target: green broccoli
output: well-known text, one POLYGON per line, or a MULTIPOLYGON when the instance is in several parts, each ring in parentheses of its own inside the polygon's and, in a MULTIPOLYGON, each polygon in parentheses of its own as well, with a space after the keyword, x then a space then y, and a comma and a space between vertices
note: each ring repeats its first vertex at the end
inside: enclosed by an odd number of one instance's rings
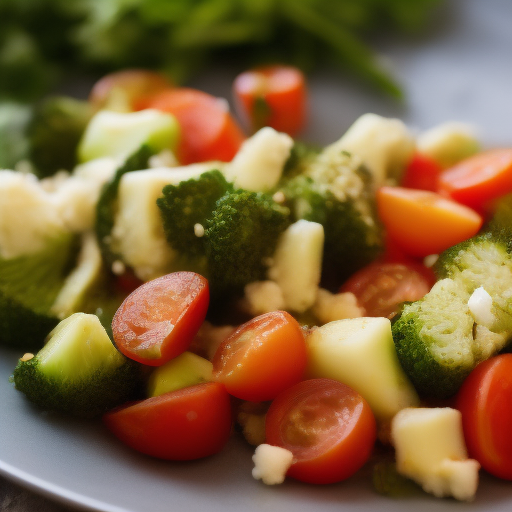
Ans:
POLYGON ((29 141, 26 133, 32 114, 32 108, 26 105, 12 102, 5 102, 0 104, 0 169, 14 169, 17 163, 28 158, 29 148, 29 141))
POLYGON ((448 250, 440 256, 436 269, 441 279, 423 299, 404 306, 400 315, 393 325, 393 336, 399 359, 406 372, 421 395, 441 398, 451 396, 458 390, 464 379, 479 362, 490 357, 507 345, 512 334, 512 256, 507 252, 505 244, 489 232, 464 242, 448 250), (472 306, 471 300, 479 289, 490 300, 486 305, 472 306))
POLYGON ((166 185, 163 190, 163 197, 157 199, 157 204, 161 211, 166 238, 172 248, 188 257, 194 259, 205 257, 204 240, 196 235, 194 228, 197 224, 204 226, 207 218, 211 216, 217 202, 225 193, 233 191, 233 185, 227 182, 223 174, 218 169, 207 172, 196 178, 181 182, 177 185, 166 185))
POLYGON ((209 278, 211 291, 215 295, 222 295, 240 292, 248 282, 264 279, 269 260, 273 255, 279 236, 289 224, 289 210, 277 204, 270 195, 246 191, 241 189, 235 190, 218 170, 212 170, 192 179, 173 185, 166 186, 163 190, 163 196, 157 200, 161 213, 167 239, 171 247, 182 256, 173 262, 175 266, 185 265, 184 261, 192 259, 201 273, 209 278), (200 234, 196 231, 199 226, 200 234))
POLYGON ((381 230, 377 222, 374 210, 371 175, 364 167, 359 165, 348 153, 335 151, 330 147, 315 156, 312 152, 304 152, 302 161, 296 157, 294 167, 284 178, 278 188, 278 193, 284 194, 284 204, 290 207, 294 220, 304 219, 322 224, 325 232, 325 240, 322 275, 322 285, 331 289, 337 289, 341 283, 354 272, 374 259, 379 253, 382 247, 381 230))
POLYGON ((223 196, 217 201, 212 216, 206 219, 204 239, 209 272, 209 277, 213 291, 221 294, 232 291, 239 291, 248 283, 264 279, 271 258, 275 251, 279 237, 289 224, 289 210, 279 205, 268 194, 236 190, 223 196))
POLYGON ((77 146, 92 115, 92 108, 88 102, 63 96, 48 98, 35 108, 34 114, 27 131, 30 144, 30 159, 35 168, 36 173, 40 178, 52 175, 59 170, 70 170, 74 168, 77 162, 77 146))
POLYGON ((117 196, 120 182, 123 175, 130 172, 148 168, 148 161, 154 152, 146 145, 142 145, 139 149, 128 158, 125 161, 116 171, 112 179, 104 185, 96 206, 96 217, 95 230, 98 242, 104 259, 110 267, 119 257, 111 247, 111 233, 114 225, 117 208, 117 196))
POLYGON ((29 400, 46 410, 63 412, 82 417, 93 417, 134 397, 142 380, 142 371, 140 365, 124 357, 115 347, 96 316, 82 313, 76 313, 59 323, 49 336, 48 342, 36 355, 26 354, 19 362, 14 371, 12 379, 17 389, 25 394, 29 400))

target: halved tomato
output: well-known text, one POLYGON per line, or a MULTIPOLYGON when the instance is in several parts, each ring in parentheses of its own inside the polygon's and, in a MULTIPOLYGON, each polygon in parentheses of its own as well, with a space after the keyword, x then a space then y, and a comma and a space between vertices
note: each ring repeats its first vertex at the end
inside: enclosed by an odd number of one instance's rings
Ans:
POLYGON ((175 272, 145 283, 130 294, 124 301, 117 311, 112 322, 113 337, 116 345, 123 354, 132 359, 151 366, 159 366, 180 354, 187 349, 205 318, 209 302, 209 289, 207 280, 201 275, 191 272, 175 272))
POLYGON ((256 402, 270 400, 282 391, 300 380, 305 370, 307 358, 307 351, 304 335, 298 322, 289 314, 282 310, 261 315, 242 325, 222 343, 216 352, 212 362, 214 379, 224 384, 228 392, 238 398, 256 402))
POLYGON ((171 392, 155 397, 122 406, 104 415, 103 420, 107 427, 124 443, 136 450, 151 456, 169 460, 190 460, 205 457, 219 452, 229 439, 232 423, 231 405, 229 395, 221 384, 209 382, 171 392))
POLYGON ((359 306, 365 309, 365 316, 392 318, 398 311, 402 302, 418 300, 428 293, 436 280, 435 276, 432 270, 418 263, 392 262, 374 262, 357 272, 341 287, 340 292, 351 292, 356 296, 359 306))
POLYGON ((457 395, 456 406, 461 412, 465 439, 468 450, 470 456, 478 461, 487 472, 504 479, 512 480, 512 402, 512 354, 502 354, 480 363, 471 373, 464 382, 457 395))
POLYGON ((280 394, 272 403, 266 416, 266 442, 289 450, 294 454, 293 462, 287 473, 287 475, 304 482, 320 484, 339 482, 354 474, 368 459, 372 451, 376 438, 376 424, 374 416, 367 402, 354 390, 342 383, 329 379, 311 379, 299 383, 280 394))

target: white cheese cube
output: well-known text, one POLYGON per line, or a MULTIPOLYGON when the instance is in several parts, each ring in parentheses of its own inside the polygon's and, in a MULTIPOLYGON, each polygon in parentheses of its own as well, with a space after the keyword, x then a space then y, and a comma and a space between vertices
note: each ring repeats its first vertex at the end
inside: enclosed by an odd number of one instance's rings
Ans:
POLYGON ((252 191, 266 191, 276 186, 281 177, 284 165, 290 154, 293 143, 293 139, 286 134, 278 132, 270 127, 264 127, 244 142, 230 164, 226 169, 226 178, 237 186, 252 191))
POLYGON ((269 278, 277 283, 282 291, 286 308, 298 312, 303 312, 315 303, 321 275, 321 268, 323 252, 324 236, 323 225, 305 220, 299 220, 287 228, 280 238, 274 255, 273 262, 268 271, 269 278))
POLYGON ((463 435, 461 415, 459 411, 451 408, 409 408, 401 411, 393 418, 391 429, 392 438, 396 453, 397 470, 402 474, 414 480, 421 485, 425 491, 439 497, 450 496, 460 500, 472 500, 477 490, 479 463, 468 458, 463 435))

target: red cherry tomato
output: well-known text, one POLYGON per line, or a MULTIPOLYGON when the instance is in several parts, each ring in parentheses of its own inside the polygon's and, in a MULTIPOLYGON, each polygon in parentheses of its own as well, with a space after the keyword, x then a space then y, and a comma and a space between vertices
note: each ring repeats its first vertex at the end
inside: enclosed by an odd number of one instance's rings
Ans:
POLYGON ((483 221, 482 217, 472 209, 442 197, 434 192, 397 187, 383 186, 377 192, 377 203, 379 216, 387 231, 387 235, 397 243, 407 254, 417 257, 423 257, 433 254, 438 254, 444 250, 475 235, 479 230, 483 221))
POLYGON ((293 136, 301 130, 305 122, 307 95, 304 74, 295 67, 279 65, 274 65, 247 71, 237 76, 233 85, 233 91, 236 105, 241 117, 247 119, 253 132, 264 126, 269 126, 279 131, 285 132, 293 136))
POLYGON ((502 354, 481 363, 475 368, 465 381, 457 395, 456 406, 461 411, 465 439, 470 457, 476 459, 487 472, 504 479, 512 481, 512 354, 502 354))
POLYGON ((229 395, 221 384, 209 382, 171 392, 155 397, 122 406, 104 415, 103 420, 107 427, 125 444, 138 451, 154 457, 170 460, 192 460, 218 453, 226 443, 230 435, 232 422, 231 415, 231 407, 229 395))
POLYGON ((176 272, 148 282, 139 287, 126 298, 117 311, 112 322, 114 341, 121 352, 128 357, 145 364, 158 367, 186 350, 203 322, 207 311, 209 300, 208 280, 198 274, 190 272, 176 272))
POLYGON ((243 133, 229 112, 226 103, 220 99, 198 90, 186 88, 176 88, 168 90, 156 95, 147 103, 146 108, 155 108, 172 114, 176 117, 181 128, 181 137, 178 149, 178 158, 183 165, 212 160, 229 161, 233 158, 245 138, 243 133))
POLYGON ((359 306, 365 309, 365 316, 392 318, 398 311, 402 302, 418 300, 428 293, 436 280, 433 271, 419 264, 399 262, 375 262, 357 272, 341 287, 340 292, 351 292, 356 296, 359 306))
POLYGON ((512 149, 496 149, 483 152, 468 158, 443 172, 439 180, 439 192, 456 201, 483 212, 487 203, 512 191, 512 149))
POLYGON ((283 390, 299 381, 305 370, 307 359, 307 351, 304 336, 299 324, 291 315, 281 310, 261 315, 242 325, 222 343, 216 352, 212 362, 214 378, 225 385, 228 392, 234 396, 242 399, 256 402, 270 400, 283 390))
POLYGON ((108 74, 95 83, 89 96, 89 101, 96 110, 111 108, 132 111, 139 110, 140 104, 158 92, 171 88, 171 83, 162 75, 152 71, 141 69, 129 69, 108 74))
POLYGON ((358 470, 368 459, 372 451, 376 438, 376 422, 370 407, 361 396, 345 384, 329 379, 313 379, 301 382, 281 393, 272 403, 266 416, 266 442, 289 450, 293 453, 294 461, 287 474, 292 477, 304 482, 320 484, 334 483, 346 479, 358 470))
POLYGON ((439 163, 427 156, 420 153, 416 153, 407 167, 404 174, 401 185, 403 187, 431 191, 436 192, 438 188, 438 182, 442 169, 439 163))

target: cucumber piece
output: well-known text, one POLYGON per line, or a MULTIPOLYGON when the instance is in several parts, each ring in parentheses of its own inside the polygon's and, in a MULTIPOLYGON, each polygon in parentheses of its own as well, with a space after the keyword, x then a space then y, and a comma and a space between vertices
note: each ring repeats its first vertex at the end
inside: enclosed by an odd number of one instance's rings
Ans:
POLYGON ((309 357, 309 365, 306 373, 309 378, 330 378, 344 383, 360 393, 368 402, 378 420, 385 421, 390 420, 400 409, 419 405, 419 399, 412 385, 407 378, 400 365, 396 353, 391 332, 391 322, 385 318, 355 318, 332 322, 313 330, 307 338, 309 357))
POLYGON ((152 373, 148 381, 147 391, 149 397, 154 397, 169 392, 212 380, 212 376, 213 366, 211 362, 191 352, 185 352, 167 363, 155 369, 152 373))
POLYGON ((109 111, 100 111, 90 121, 80 142, 78 149, 78 157, 82 163, 90 160, 107 156, 125 158, 136 150, 143 144, 148 145, 155 154, 165 149, 175 151, 179 137, 179 124, 173 115, 153 109, 148 109, 137 112, 127 113, 121 113, 109 111))

